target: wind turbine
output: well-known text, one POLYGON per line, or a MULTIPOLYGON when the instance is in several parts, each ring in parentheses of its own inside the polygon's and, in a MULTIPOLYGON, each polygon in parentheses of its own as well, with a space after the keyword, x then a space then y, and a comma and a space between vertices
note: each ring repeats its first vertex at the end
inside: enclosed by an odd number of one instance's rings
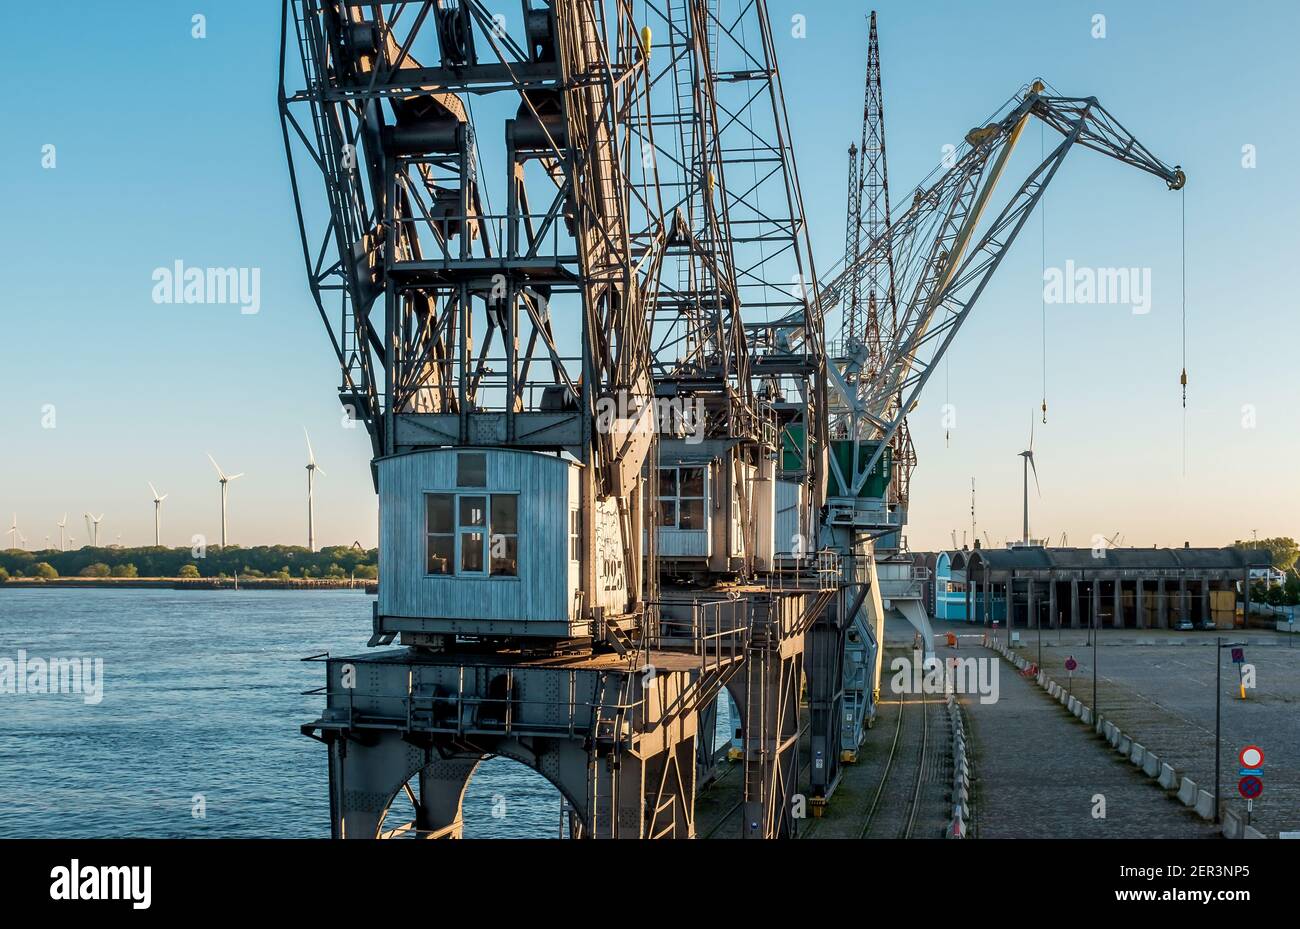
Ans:
POLYGON ((308 476, 307 487, 308 517, 308 547, 310 552, 315 552, 314 529, 314 500, 313 496, 314 482, 314 475, 318 470, 325 477, 325 472, 319 468, 314 459, 314 454, 306 428, 303 428, 309 454, 309 461, 306 467, 308 476))
POLYGON ((86 513, 87 518, 93 527, 91 543, 92 547, 98 547, 98 537, 99 525, 104 517, 102 513, 97 517, 92 514, 86 513))
POLYGON ((155 547, 160 547, 160 512, 161 504, 169 494, 164 494, 160 495, 152 483, 148 481, 148 485, 153 493, 153 501, 155 505, 155 547))
POLYGON ((1033 446, 1034 424, 1033 418, 1031 414, 1031 428, 1029 445, 1028 449, 1017 454, 1024 459, 1023 466, 1024 473, 1023 496, 1023 531, 1022 540, 1025 545, 1029 544, 1029 518, 1028 477, 1032 468, 1038 493, 1041 498, 1041 488, 1038 481, 1034 459, 1033 446))
POLYGON ((64 531, 67 523, 67 513, 65 512, 61 521, 57 523, 57 525, 60 531, 60 551, 65 551, 64 531))
POLYGON ((209 460, 217 471, 221 488, 221 546, 225 548, 227 541, 227 486, 229 482, 244 476, 243 472, 228 476, 224 473, 210 453, 208 453, 209 460))
POLYGON ((11 548, 17 549, 19 546, 19 540, 21 537, 21 533, 18 527, 15 513, 12 518, 11 528, 7 532, 11 537, 11 548))

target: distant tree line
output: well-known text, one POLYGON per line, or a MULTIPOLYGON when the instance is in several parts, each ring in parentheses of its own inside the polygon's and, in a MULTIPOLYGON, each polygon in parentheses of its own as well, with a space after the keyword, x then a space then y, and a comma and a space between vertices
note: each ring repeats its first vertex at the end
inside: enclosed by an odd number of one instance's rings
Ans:
POLYGON ((304 547, 277 545, 245 548, 231 545, 209 547, 200 558, 189 548, 143 547, 85 547, 71 551, 46 550, 33 552, 14 549, 0 551, 0 581, 13 577, 54 579, 60 577, 194 577, 215 578, 235 576, 281 578, 345 578, 372 579, 377 577, 378 550, 338 546, 325 548, 313 553, 304 547))
POLYGON ((1300 604, 1300 576, 1297 572, 1297 561, 1300 557, 1300 545, 1289 536, 1256 540, 1238 540, 1233 546, 1240 549, 1262 549, 1269 553, 1272 566, 1278 570, 1284 572, 1285 579, 1281 585, 1276 584, 1266 585, 1262 580, 1252 583, 1252 598, 1258 602, 1263 602, 1276 606, 1300 604))

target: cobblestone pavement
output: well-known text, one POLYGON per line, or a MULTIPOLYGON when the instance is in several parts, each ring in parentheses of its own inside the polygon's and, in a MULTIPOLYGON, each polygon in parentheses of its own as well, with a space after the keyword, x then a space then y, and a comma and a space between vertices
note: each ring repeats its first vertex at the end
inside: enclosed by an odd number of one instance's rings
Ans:
MULTIPOLYGON (((1156 639, 1157 645, 1112 645, 1103 631, 1098 650, 1098 702, 1101 714, 1211 794, 1214 787, 1215 651, 1213 635, 1156 639)), ((1244 659, 1256 667, 1257 686, 1245 701, 1239 698, 1238 673, 1226 649, 1222 657, 1222 794, 1226 808, 1244 813, 1246 804, 1237 793, 1239 774, 1238 751, 1247 744, 1256 744, 1266 753, 1263 774, 1265 793, 1254 805, 1251 824, 1271 837, 1283 830, 1300 830, 1300 647, 1246 645, 1244 659)), ((1092 650, 1079 641, 1043 649, 1042 667, 1058 682, 1065 682, 1064 662, 1071 654, 1078 663, 1074 688, 1086 705, 1092 703, 1092 650)), ((1031 631, 1019 650, 1029 661, 1037 661, 1037 651, 1031 631)))
POLYGON ((995 703, 980 703, 977 694, 960 697, 967 716, 974 778, 971 832, 973 838, 1187 838, 1216 836, 1216 829, 1170 798, 1037 686, 990 650, 966 645, 961 650, 962 657, 992 658, 999 670, 999 700, 995 703), (1105 819, 1092 816, 1097 794, 1105 798, 1105 819))

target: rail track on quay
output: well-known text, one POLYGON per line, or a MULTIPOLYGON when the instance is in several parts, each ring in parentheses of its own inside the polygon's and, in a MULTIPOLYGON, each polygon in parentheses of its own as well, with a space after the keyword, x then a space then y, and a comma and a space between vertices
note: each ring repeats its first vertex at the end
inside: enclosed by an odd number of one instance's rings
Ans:
POLYGON ((942 697, 902 694, 885 705, 894 709, 894 723, 887 747, 873 754, 870 740, 864 745, 860 761, 849 774, 859 783, 842 785, 824 818, 809 820, 800 831, 800 838, 905 839, 930 837, 929 826, 935 826, 934 835, 939 833, 941 815, 947 804, 945 785, 951 777, 951 760, 942 750, 945 744, 942 729, 946 722, 942 697))

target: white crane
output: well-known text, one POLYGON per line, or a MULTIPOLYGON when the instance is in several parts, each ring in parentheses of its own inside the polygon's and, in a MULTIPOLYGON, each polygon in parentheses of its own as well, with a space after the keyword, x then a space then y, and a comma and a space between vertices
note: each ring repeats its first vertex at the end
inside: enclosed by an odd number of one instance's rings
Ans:
MULTIPOLYGON (((845 367, 829 366, 832 414, 840 419, 847 437, 871 441, 870 452, 855 453, 852 475, 836 474, 850 497, 858 494, 920 398, 921 392, 1069 151, 1078 144, 1162 179, 1172 191, 1182 189, 1186 179, 1181 167, 1168 167, 1131 135, 1093 97, 1066 97, 1047 93, 1042 82, 1036 81, 1006 106, 993 122, 968 132, 963 150, 927 190, 917 189, 910 203, 833 278, 821 285, 819 306, 825 311, 841 304, 850 285, 864 269, 890 251, 897 259, 895 286, 898 320, 875 375, 862 376, 860 359, 845 367), (1034 117, 1062 136, 1000 210, 993 204, 995 191, 1027 122, 1034 117)), ((842 471, 833 455, 830 462, 832 472, 842 471)))

